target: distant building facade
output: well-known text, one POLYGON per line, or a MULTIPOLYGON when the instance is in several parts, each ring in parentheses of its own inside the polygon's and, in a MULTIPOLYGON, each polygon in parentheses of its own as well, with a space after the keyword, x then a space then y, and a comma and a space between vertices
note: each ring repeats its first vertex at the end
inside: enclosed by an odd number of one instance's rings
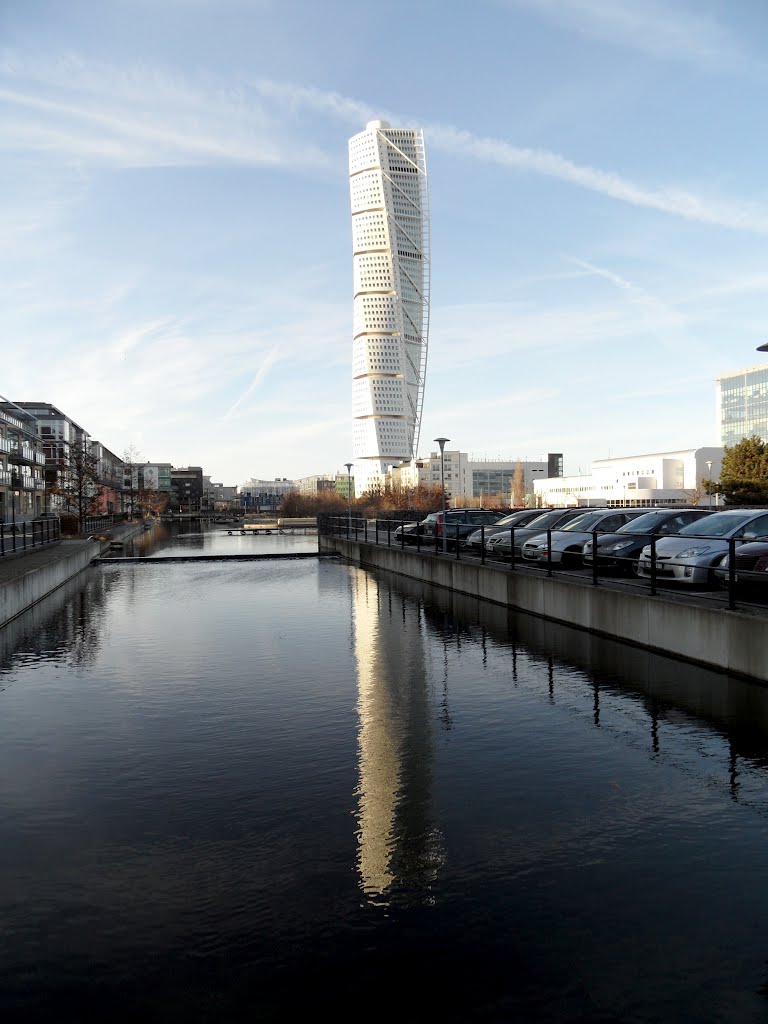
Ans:
MULTIPOLYGON (((512 493, 514 478, 519 463, 522 467, 526 495, 533 495, 535 480, 546 477, 548 464, 562 466, 562 455, 550 457, 550 462, 523 459, 503 460, 474 459, 469 453, 446 449, 444 455, 446 498, 454 504, 458 501, 471 499, 483 502, 492 500, 508 505, 512 505, 512 493)), ((439 452, 432 452, 429 457, 421 458, 393 467, 388 476, 393 486, 404 488, 415 488, 426 485, 441 486, 441 458, 439 452)))
POLYGON ((281 505, 283 497, 298 490, 297 482, 286 478, 270 480, 255 478, 250 478, 241 485, 240 491, 242 506, 245 511, 277 511, 281 505))
POLYGON ((203 472, 202 467, 181 467, 171 469, 171 499, 170 508, 172 512, 189 515, 199 515, 202 510, 203 496, 203 472))
POLYGON ((716 380, 717 423, 721 444, 730 447, 747 437, 755 435, 768 442, 768 365, 763 365, 733 372, 722 376, 716 380))
POLYGON ((308 496, 314 496, 322 492, 336 492, 337 488, 336 483, 336 476, 324 475, 316 475, 300 478, 295 481, 298 490, 300 494, 308 496))
MULTIPOLYGON (((570 476, 537 480, 533 486, 537 504, 544 506, 578 506, 641 507, 699 504, 705 506, 710 502, 705 488, 708 480, 719 480, 723 450, 719 447, 697 448, 593 461, 590 475, 570 476)), ((713 495, 712 506, 717 503, 713 495)))

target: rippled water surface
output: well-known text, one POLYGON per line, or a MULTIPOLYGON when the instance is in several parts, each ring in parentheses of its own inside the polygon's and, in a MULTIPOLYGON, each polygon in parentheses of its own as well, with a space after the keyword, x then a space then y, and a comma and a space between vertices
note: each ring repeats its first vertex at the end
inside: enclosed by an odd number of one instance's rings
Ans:
POLYGON ((764 1021, 768 1016, 768 898, 766 894, 768 706, 764 689, 562 628, 328 559, 107 566, 93 568, 0 634, 0 1019, 196 1021, 321 1019, 495 1021, 764 1021))

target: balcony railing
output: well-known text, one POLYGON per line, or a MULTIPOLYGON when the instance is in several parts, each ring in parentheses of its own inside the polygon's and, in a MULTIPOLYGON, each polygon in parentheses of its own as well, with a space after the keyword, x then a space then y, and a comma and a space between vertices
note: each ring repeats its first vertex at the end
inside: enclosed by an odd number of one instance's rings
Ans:
POLYGON ((8 413, 0 409, 0 420, 19 430, 24 429, 23 425, 20 420, 8 413))
POLYGON ((11 486, 12 482, 12 476, 11 472, 7 470, 1 469, 0 472, 0 486, 11 486))
POLYGON ((15 447, 10 438, 0 437, 0 451, 7 453, 11 453, 15 451, 15 447))

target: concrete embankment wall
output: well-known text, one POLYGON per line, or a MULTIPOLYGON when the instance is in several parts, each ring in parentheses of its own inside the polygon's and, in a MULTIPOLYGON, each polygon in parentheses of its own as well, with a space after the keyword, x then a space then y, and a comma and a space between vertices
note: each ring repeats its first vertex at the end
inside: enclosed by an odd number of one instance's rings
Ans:
MULTIPOLYGON (((95 541, 82 541, 69 544, 65 542, 49 550, 52 557, 43 564, 37 564, 0 585, 0 627, 41 600, 88 566, 93 558, 99 554, 101 549, 100 543, 95 541)), ((19 568, 23 568, 25 555, 16 556, 19 560, 19 568)))
POLYGON ((512 571, 476 563, 329 537, 319 537, 320 550, 334 550, 358 564, 378 568, 484 600, 526 612, 730 672, 768 682, 768 616, 685 603, 673 597, 592 585, 589 580, 548 578, 542 573, 512 571))
MULTIPOLYGON (((93 559, 109 547, 109 541, 80 540, 67 541, 28 553, 9 556, 8 565, 12 570, 8 578, 0 582, 0 628, 37 603, 88 567, 93 559)), ((109 529, 112 538, 124 540, 142 532, 142 525, 126 524, 109 529)))

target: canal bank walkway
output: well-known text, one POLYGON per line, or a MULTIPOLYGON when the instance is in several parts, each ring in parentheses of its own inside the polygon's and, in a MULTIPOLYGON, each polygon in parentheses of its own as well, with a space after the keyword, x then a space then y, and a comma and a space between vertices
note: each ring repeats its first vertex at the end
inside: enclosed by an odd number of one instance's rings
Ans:
POLYGON ((44 547, 6 555, 0 559, 0 628, 88 567, 94 559, 107 549, 112 540, 123 540, 142 532, 144 526, 140 523, 129 523, 109 529, 110 538, 105 540, 95 538, 63 540, 44 547))

